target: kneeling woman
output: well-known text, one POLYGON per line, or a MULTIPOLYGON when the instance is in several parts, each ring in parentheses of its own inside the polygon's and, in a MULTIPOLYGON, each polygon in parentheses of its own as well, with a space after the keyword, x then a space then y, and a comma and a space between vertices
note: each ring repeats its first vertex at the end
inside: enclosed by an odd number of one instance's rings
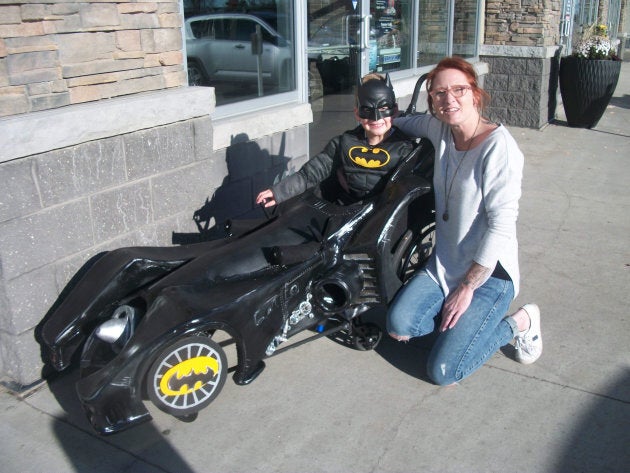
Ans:
POLYGON ((524 158, 514 139, 504 126, 489 121, 481 115, 488 96, 479 86, 473 66, 461 58, 444 58, 427 77, 429 114, 398 118, 393 123, 409 136, 430 138, 436 150, 434 181, 436 212, 436 245, 427 266, 411 278, 400 291, 389 310, 387 324, 390 336, 402 341, 432 333, 439 322, 439 334, 428 358, 428 374, 436 384, 446 385, 458 382, 483 365, 499 348, 516 339, 516 361, 527 364, 536 361, 542 352, 539 308, 534 304, 527 304, 510 316, 505 316, 519 288, 518 248, 516 234, 516 224, 524 158))

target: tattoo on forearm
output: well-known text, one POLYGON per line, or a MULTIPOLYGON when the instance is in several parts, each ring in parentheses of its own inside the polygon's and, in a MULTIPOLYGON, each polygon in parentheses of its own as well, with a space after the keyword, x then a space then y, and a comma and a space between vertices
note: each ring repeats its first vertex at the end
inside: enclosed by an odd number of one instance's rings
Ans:
POLYGON ((463 279, 462 284, 469 287, 474 290, 483 284, 491 272, 491 269, 480 265, 474 262, 471 267, 463 279))

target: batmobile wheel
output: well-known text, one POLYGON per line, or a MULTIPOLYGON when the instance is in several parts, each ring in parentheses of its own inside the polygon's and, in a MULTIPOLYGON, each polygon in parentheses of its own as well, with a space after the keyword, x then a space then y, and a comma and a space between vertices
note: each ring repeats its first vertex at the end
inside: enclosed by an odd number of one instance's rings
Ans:
POLYGON ((189 86, 203 86, 207 84, 206 76, 203 70, 199 64, 194 61, 189 60, 187 69, 189 86))
POLYGON ((435 222, 431 222, 425 225, 410 245, 404 256, 403 256, 399 272, 399 276, 402 282, 406 281, 419 269, 425 264, 432 252, 433 248, 435 233, 435 222))
POLYGON ((161 410, 177 417, 185 417, 193 415, 205 407, 216 398, 223 386, 227 377, 228 367, 226 355, 220 345, 211 339, 200 336, 182 338, 159 353, 148 372, 146 382, 149 399, 161 410))
POLYGON ((352 335, 352 342, 355 348, 362 351, 366 351, 374 349, 378 345, 382 338, 382 331, 379 326, 373 323, 362 324, 353 326, 352 335))

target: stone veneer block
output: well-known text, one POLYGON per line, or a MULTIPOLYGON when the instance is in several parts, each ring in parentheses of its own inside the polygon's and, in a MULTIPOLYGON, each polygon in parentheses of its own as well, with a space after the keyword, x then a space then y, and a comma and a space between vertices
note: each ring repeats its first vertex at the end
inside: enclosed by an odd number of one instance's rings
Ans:
POLYGON ((541 128, 552 118, 555 111, 557 70, 553 63, 557 61, 558 47, 548 47, 487 46, 482 46, 482 54, 481 59, 487 62, 489 66, 489 73, 484 80, 484 86, 492 98, 491 104, 487 109, 487 114, 490 119, 501 122, 507 125, 535 128, 541 128))
POLYGON ((153 222, 150 182, 146 180, 97 194, 89 198, 92 212, 95 242, 102 242, 131 231, 143 225, 153 222))
POLYGON ((37 183, 34 176, 36 167, 34 160, 30 159, 27 159, 0 164, 0 182, 2 182, 3 188, 0 198, 0 223, 8 220, 35 212, 41 209, 41 203, 37 183))
POLYGON ((120 97, 92 104, 81 104, 54 110, 37 112, 22 116, 0 118, 0 162, 26 156, 63 148, 86 142, 200 117, 207 117, 215 108, 214 88, 187 87, 140 94, 128 97, 120 97))
POLYGON ((37 156, 37 177, 42 198, 43 205, 48 206, 91 194, 113 186, 122 184, 126 182, 125 162, 122 137, 114 137, 46 153, 37 156))
POLYGON ((211 197, 214 190, 222 184, 223 177, 215 173, 208 161, 203 161, 198 163, 152 178, 151 187, 153 198, 154 219, 159 220, 172 216, 178 213, 189 211, 193 208, 197 209, 203 206, 205 201, 211 197))
POLYGON ((36 381, 41 378, 41 368, 42 364, 41 355, 41 348, 35 339, 31 331, 20 334, 16 336, 0 331, 0 364, 2 367, 2 373, 15 384, 14 389, 19 390, 21 384, 25 386, 36 381))
POLYGON ((197 160, 207 159, 213 156, 213 151, 212 140, 213 136, 212 131, 212 120, 208 117, 205 117, 192 120, 193 127, 194 145, 194 155, 197 160))
POLYGON ((92 227, 87 199, 77 200, 23 217, 14 219, 0 224, 0 259, 2 263, 5 280, 9 280, 71 254, 87 248, 93 244, 92 227))
POLYGON ((126 165, 129 180, 135 180, 147 176, 174 169, 193 162, 194 158, 193 135, 193 126, 188 122, 165 127, 161 127, 124 136, 124 142, 126 165))
POLYGON ((59 292, 55 281, 53 265, 47 265, 6 282, 6 288, 8 308, 0 317, 0 330, 16 336, 36 326, 41 320, 55 301, 59 292), (9 318, 8 314, 13 314, 9 318))

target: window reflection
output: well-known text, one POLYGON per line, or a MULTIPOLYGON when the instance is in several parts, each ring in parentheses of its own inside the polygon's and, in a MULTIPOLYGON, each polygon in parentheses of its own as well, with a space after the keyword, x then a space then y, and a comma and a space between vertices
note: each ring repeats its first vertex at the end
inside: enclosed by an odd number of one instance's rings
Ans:
POLYGON ((454 20, 453 43, 453 54, 467 58, 474 57, 476 49, 477 25, 477 10, 478 4, 477 0, 455 0, 454 20))
POLYGON ((184 0, 185 30, 189 85, 207 85, 215 87, 217 106, 235 102, 295 90, 294 43, 292 1, 266 0, 237 1, 231 0, 184 0))
POLYGON ((358 55, 360 44, 360 12, 350 1, 324 0, 308 0, 307 4, 308 14, 307 31, 309 70, 309 94, 311 100, 316 99, 323 94, 331 94, 346 91, 356 84, 359 72, 358 55))
POLYGON ((410 52, 411 42, 410 43, 411 5, 409 0, 402 1, 398 0, 370 0, 370 12, 372 19, 370 34, 370 60, 369 71, 384 72, 411 68, 410 52))
POLYGON ((426 66, 436 64, 442 58, 447 55, 448 47, 448 6, 449 0, 429 0, 427 1, 421 1, 419 7, 418 32, 418 49, 417 66, 426 66))

